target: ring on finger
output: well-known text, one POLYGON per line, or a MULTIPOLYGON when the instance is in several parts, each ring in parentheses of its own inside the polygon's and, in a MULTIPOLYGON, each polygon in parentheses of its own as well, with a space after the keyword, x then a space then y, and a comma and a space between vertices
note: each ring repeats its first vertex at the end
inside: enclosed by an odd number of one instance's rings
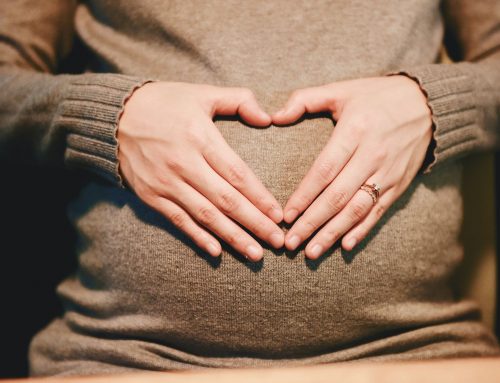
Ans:
POLYGON ((365 191, 371 196, 373 203, 373 205, 375 205, 379 197, 381 188, 379 184, 375 183, 370 184, 364 183, 360 188, 360 190, 364 190, 365 191))

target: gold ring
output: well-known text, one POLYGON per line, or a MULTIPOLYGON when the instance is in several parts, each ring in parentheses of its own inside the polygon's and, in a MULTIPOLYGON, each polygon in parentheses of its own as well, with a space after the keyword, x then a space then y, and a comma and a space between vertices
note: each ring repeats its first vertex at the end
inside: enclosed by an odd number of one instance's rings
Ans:
POLYGON ((378 184, 374 183, 372 185, 366 184, 363 185, 359 188, 369 193, 373 201, 373 205, 375 205, 379 197, 380 193, 380 187, 378 184))

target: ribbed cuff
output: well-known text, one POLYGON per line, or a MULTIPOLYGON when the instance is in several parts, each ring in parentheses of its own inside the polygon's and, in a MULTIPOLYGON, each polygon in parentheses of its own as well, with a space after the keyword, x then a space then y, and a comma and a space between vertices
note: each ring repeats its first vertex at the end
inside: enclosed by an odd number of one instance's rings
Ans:
POLYGON ((430 173, 433 168, 452 158, 457 158, 475 147, 479 138, 478 133, 478 113, 474 96, 474 81, 459 66, 452 64, 430 64, 390 73, 387 75, 405 75, 417 82, 427 98, 427 103, 432 113, 433 137, 428 149, 426 157, 419 172, 423 174, 430 173))
POLYGON ((133 91, 151 80, 116 74, 88 74, 80 76, 68 86, 64 101, 60 104, 55 124, 59 128, 66 132, 66 141, 67 145, 64 157, 65 164, 69 167, 82 168, 96 173, 121 188, 125 188, 119 169, 117 132, 118 122, 122 112, 124 104, 133 91))

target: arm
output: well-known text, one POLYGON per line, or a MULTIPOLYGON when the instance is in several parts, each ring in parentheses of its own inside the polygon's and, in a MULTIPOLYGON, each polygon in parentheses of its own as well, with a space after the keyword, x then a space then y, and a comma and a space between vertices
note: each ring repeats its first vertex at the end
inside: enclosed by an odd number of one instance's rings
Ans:
POLYGON ((445 44, 450 58, 457 62, 450 64, 432 64, 403 69, 399 72, 415 79, 427 96, 427 101, 432 113, 434 134, 422 170, 425 175, 440 164, 452 159, 457 159, 474 152, 489 150, 500 147, 499 119, 500 113, 500 3, 495 0, 474 1, 460 0, 447 0, 441 5, 445 22, 445 44))
POLYGON ((116 131, 117 123, 125 101, 135 88, 143 84, 146 80, 136 77, 109 73, 103 74, 56 75, 59 62, 71 51, 73 38, 73 23, 77 0, 53 0, 49 1, 17 0, 3 7, 0 18, 0 153, 10 161, 30 161, 55 166, 77 167, 96 173, 120 187, 124 187, 118 168, 116 131))
POLYGON ((261 245, 230 218, 235 219, 275 247, 281 247, 284 235, 271 218, 281 221, 281 209, 278 203, 250 169, 228 145, 212 121, 213 114, 239 114, 248 122, 263 126, 269 124, 270 117, 259 107, 253 93, 246 89, 157 81, 142 88, 147 79, 110 73, 100 74, 56 75, 58 64, 71 48, 76 0, 12 0, 0 17, 0 153, 15 161, 29 159, 37 163, 81 168, 97 173, 117 186, 130 188, 145 203, 162 214, 178 228, 192 238, 196 244, 214 256, 221 255, 221 244, 203 228, 209 229, 251 260, 259 260, 263 253, 261 245))

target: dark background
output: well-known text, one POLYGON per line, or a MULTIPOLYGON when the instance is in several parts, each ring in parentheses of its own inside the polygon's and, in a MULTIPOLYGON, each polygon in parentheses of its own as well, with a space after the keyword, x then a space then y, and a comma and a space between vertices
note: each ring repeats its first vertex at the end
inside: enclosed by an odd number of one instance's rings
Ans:
POLYGON ((500 236, 500 152, 497 152, 495 156, 495 198, 496 220, 496 230, 497 252, 497 271, 496 275, 497 277, 496 308, 497 309, 496 316, 496 334, 500 339, 500 244, 499 240, 500 236))
POLYGON ((76 177, 60 170, 50 169, 41 169, 25 166, 13 166, 3 161, 0 165, 0 172, 2 179, 0 190, 0 225, 1 233, 0 268, 0 377, 18 377, 27 375, 27 349, 30 338, 54 317, 61 314, 62 310, 55 294, 55 287, 62 279, 74 271, 76 264, 76 257, 73 249, 76 236, 66 217, 65 206, 71 195, 77 192, 78 183, 76 177))
MULTIPOLYGON (((28 372, 27 357, 27 349, 31 337, 55 317, 62 314, 62 308, 55 294, 55 288, 60 281, 76 270, 75 240, 76 235, 66 216, 66 205, 76 194, 88 180, 96 176, 80 171, 69 171, 62 167, 38 167, 30 149, 18 146, 13 160, 12 153, 0 153, 0 241, 0 378, 26 376, 28 372)), ((59 63, 58 73, 76 74, 83 72, 92 65, 89 52, 79 39, 75 37, 71 53, 59 63)))

